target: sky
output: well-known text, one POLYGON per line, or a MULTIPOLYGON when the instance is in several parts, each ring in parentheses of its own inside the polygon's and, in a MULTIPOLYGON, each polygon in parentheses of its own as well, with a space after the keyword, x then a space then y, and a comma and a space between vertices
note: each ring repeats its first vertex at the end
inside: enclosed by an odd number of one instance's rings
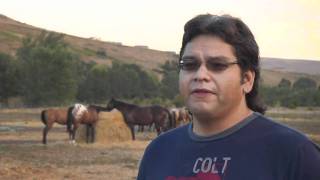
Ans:
POLYGON ((26 1, 16 0, 0 0, 0 13, 16 20, 38 27, 68 34, 87 38, 92 37, 105 41, 116 42, 120 42, 125 45, 133 46, 138 45, 143 45, 147 46, 151 49, 179 52, 182 40, 183 31, 183 27, 186 22, 193 17, 199 14, 207 13, 220 15, 227 14, 241 18, 249 27, 253 33, 260 48, 260 53, 261 57, 268 57, 298 59, 320 60, 320 0, 112 0, 49 0, 30 0, 26 1))

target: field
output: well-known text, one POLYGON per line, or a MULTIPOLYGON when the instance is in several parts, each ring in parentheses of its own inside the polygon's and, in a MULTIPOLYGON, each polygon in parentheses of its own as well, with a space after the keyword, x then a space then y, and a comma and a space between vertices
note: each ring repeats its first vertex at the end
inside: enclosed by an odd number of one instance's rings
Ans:
MULTIPOLYGON (((137 140, 133 142, 132 141, 105 145, 101 144, 81 144, 73 145, 68 143, 68 137, 63 126, 57 125, 48 133, 48 145, 42 145, 41 142, 43 126, 39 116, 41 109, 2 109, 0 113, 0 175, 1 179, 30 179, 34 180, 39 179, 101 179, 124 180, 136 179, 138 165, 144 150, 148 143, 155 137, 155 133, 146 131, 143 133, 137 133, 137 140)), ((302 131, 317 143, 320 144, 320 109, 297 109, 293 110, 281 109, 272 109, 266 114, 276 120, 302 131)))

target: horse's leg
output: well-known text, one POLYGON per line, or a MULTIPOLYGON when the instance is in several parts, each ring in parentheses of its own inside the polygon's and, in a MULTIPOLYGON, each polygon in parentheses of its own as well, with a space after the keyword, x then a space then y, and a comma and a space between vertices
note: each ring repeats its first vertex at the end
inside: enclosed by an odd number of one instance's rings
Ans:
POLYGON ((71 127, 67 127, 67 131, 69 135, 69 143, 72 143, 73 139, 73 134, 74 128, 73 123, 69 126, 71 127))
POLYGON ((94 123, 91 127, 92 129, 91 138, 92 136, 91 143, 93 143, 95 142, 96 134, 96 126, 94 123))
POLYGON ((73 141, 72 140, 72 130, 68 130, 69 138, 69 142, 73 141))
POLYGON ((73 142, 74 132, 73 134, 74 130, 74 128, 72 125, 71 129, 68 130, 69 136, 69 143, 72 144, 73 142))
POLYGON ((74 125, 73 123, 72 136, 72 143, 75 144, 76 143, 75 138, 76 131, 79 125, 76 123, 74 125))
POLYGON ((152 130, 153 123, 152 122, 149 126, 149 132, 153 131, 152 130))
POLYGON ((131 131, 132 136, 132 140, 135 140, 134 125, 132 124, 130 124, 129 127, 131 131))
POLYGON ((87 143, 93 143, 95 140, 95 126, 93 124, 89 124, 88 126, 87 124, 87 133, 86 137, 87 143))
POLYGON ((52 127, 52 123, 50 123, 46 125, 43 130, 43 144, 47 144, 47 136, 48 132, 52 127))
POLYGON ((161 132, 161 128, 159 124, 157 123, 155 123, 155 127, 157 132, 157 136, 159 136, 161 132))
POLYGON ((47 137, 46 139, 48 131, 48 127, 46 124, 43 130, 43 138, 42 142, 43 144, 47 144, 47 137))
POLYGON ((88 124, 86 126, 86 143, 89 143, 89 139, 90 133, 89 131, 91 130, 91 126, 92 125, 88 124))
POLYGON ((144 128, 144 126, 142 125, 138 125, 138 129, 137 132, 143 132, 144 128))

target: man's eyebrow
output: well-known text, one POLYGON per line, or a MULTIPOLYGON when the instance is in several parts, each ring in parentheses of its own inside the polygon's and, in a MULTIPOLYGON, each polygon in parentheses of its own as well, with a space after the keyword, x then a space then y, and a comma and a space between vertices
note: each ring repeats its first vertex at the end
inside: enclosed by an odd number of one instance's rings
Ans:
MULTIPOLYGON (((207 60, 214 61, 229 61, 232 59, 230 58, 222 55, 220 56, 210 56, 206 57, 207 60)), ((197 58, 197 56, 191 55, 185 55, 187 56, 182 56, 181 60, 188 59, 192 60, 196 60, 197 58)))
POLYGON ((213 57, 207 57, 207 60, 214 61, 231 61, 228 59, 231 59, 225 56, 215 56, 213 57))
POLYGON ((196 56, 190 55, 185 55, 187 56, 182 56, 181 60, 182 59, 196 59, 196 56))

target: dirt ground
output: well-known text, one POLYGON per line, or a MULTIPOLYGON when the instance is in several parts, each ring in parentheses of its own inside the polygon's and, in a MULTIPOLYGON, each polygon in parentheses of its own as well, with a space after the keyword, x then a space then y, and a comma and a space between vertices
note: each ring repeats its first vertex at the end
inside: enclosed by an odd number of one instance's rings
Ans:
POLYGON ((57 124, 48 132, 48 144, 44 146, 41 142, 43 125, 40 120, 40 110, 22 111, 0 111, 0 179, 30 179, 34 180, 41 179, 99 179, 125 180, 136 179, 138 166, 144 150, 147 145, 156 135, 154 132, 145 131, 144 133, 137 133, 137 140, 119 143, 109 144, 80 144, 74 145, 69 143, 65 127, 57 124))
MULTIPOLYGON (((73 145, 68 143, 68 135, 64 126, 59 125, 55 125, 48 134, 48 144, 44 146, 41 142, 43 125, 40 120, 40 113, 41 109, 27 109, 5 110, 0 110, 0 179, 30 179, 34 180, 43 179, 100 179, 123 180, 131 180, 136 179, 139 163, 145 148, 152 139, 156 137, 155 132, 151 132, 147 130, 143 133, 136 133, 137 140, 119 143, 109 144, 81 144, 73 145)), ((294 110, 289 112, 285 111, 273 111, 269 114, 280 121, 296 128, 308 135, 316 142, 320 144, 320 111, 309 113, 301 113, 299 115, 293 115, 298 111, 294 110)))

